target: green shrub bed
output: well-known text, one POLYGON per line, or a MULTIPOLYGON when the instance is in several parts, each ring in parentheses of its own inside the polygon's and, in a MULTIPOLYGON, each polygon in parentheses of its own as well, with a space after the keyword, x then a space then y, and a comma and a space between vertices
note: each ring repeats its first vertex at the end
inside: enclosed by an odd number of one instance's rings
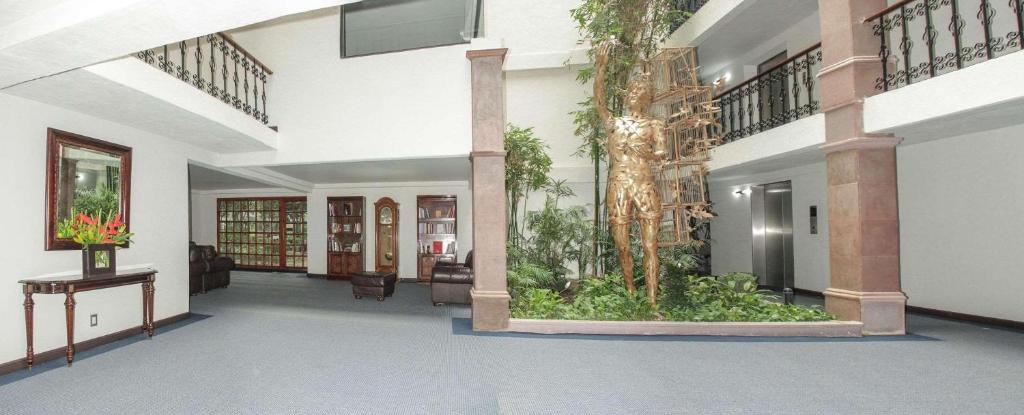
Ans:
POLYGON ((636 294, 626 291, 622 275, 608 275, 601 278, 584 279, 576 288, 569 288, 568 282, 537 266, 525 265, 509 271, 509 286, 512 297, 511 312, 514 318, 619 321, 646 321, 655 320, 705 322, 799 322, 835 320, 835 317, 823 311, 820 307, 783 304, 772 292, 758 289, 753 275, 740 273, 717 276, 669 275, 662 278, 657 308, 651 307, 642 287, 638 287, 636 294))

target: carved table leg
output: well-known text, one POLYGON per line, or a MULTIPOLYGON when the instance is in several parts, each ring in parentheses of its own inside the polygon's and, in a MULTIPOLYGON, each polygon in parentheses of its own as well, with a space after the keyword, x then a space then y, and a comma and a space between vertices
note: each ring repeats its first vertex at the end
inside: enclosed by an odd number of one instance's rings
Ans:
POLYGON ((142 293, 142 321, 141 330, 144 334, 148 332, 149 322, 148 303, 149 305, 148 298, 149 294, 147 286, 149 284, 144 282, 140 285, 142 293))
POLYGON ((141 329, 143 333, 148 333, 148 329, 149 325, 148 320, 148 311, 149 297, 148 282, 144 282, 140 285, 142 293, 142 324, 141 329))
POLYGON ((152 281, 143 284, 145 293, 144 298, 145 303, 144 306, 144 311, 146 315, 144 323, 147 332, 150 339, 154 334, 154 295, 155 291, 154 284, 152 281))
POLYGON ((66 294, 66 299, 65 303, 66 311, 66 322, 67 338, 66 357, 68 366, 71 366, 74 358, 74 316, 75 302, 73 289, 69 289, 66 294))
POLYGON ((30 289, 26 285, 24 296, 25 294, 24 308, 25 312, 26 334, 27 349, 26 354, 26 361, 28 368, 32 368, 34 361, 34 345, 33 336, 34 326, 33 315, 34 303, 30 289))

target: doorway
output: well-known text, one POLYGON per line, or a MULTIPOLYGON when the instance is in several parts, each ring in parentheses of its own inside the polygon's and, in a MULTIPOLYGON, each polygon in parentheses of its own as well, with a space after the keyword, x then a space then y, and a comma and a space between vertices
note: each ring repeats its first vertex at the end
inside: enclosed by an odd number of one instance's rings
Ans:
POLYGON ((751 208, 753 247, 753 272, 758 279, 759 285, 772 290, 792 289, 794 284, 793 226, 792 213, 792 186, 790 180, 751 187, 751 208))
POLYGON ((779 67, 787 61, 787 52, 783 51, 757 66, 758 77, 763 79, 759 84, 759 118, 761 125, 761 131, 773 128, 784 123, 785 117, 789 110, 789 100, 786 73, 779 67))

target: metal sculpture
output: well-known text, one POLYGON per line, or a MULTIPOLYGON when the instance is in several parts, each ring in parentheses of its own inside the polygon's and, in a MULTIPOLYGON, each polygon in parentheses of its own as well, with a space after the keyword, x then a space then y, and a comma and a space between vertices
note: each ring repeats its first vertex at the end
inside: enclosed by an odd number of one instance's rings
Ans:
POLYGON ((606 43, 597 47, 594 89, 596 109, 608 134, 606 145, 609 165, 606 201, 609 225, 619 257, 627 290, 635 292, 633 259, 630 247, 630 227, 634 217, 638 217, 646 293, 653 308, 656 304, 660 265, 657 251, 660 246, 672 246, 692 243, 696 224, 712 219, 705 180, 709 150, 720 143, 719 110, 713 98, 715 87, 700 85, 693 48, 666 49, 642 65, 643 71, 634 75, 628 84, 623 101, 628 114, 614 118, 607 107, 605 77, 611 43, 606 43))
POLYGON ((640 230, 646 291, 652 307, 656 304, 659 271, 658 246, 658 230, 662 215, 662 201, 657 188, 653 169, 665 159, 667 152, 664 122, 649 115, 648 111, 656 92, 649 73, 644 73, 634 77, 629 83, 624 95, 624 105, 628 111, 628 115, 613 117, 606 104, 605 76, 611 43, 605 43, 596 50, 596 73, 594 85, 595 106, 608 134, 606 145, 609 160, 608 183, 606 198, 609 225, 618 253, 627 290, 636 292, 633 275, 633 261, 630 245, 630 226, 634 215, 638 217, 640 230))

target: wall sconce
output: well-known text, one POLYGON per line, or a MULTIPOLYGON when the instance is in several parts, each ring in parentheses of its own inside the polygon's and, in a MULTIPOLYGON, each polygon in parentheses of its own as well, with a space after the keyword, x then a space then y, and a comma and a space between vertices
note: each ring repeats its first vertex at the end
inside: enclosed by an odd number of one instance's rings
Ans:
POLYGON ((723 74, 717 78, 712 82, 713 86, 717 88, 721 87, 731 79, 731 73, 727 73, 729 72, 723 74))
POLYGON ((753 191, 749 188, 745 188, 740 190, 736 190, 734 193, 736 197, 749 196, 752 192, 753 191))

